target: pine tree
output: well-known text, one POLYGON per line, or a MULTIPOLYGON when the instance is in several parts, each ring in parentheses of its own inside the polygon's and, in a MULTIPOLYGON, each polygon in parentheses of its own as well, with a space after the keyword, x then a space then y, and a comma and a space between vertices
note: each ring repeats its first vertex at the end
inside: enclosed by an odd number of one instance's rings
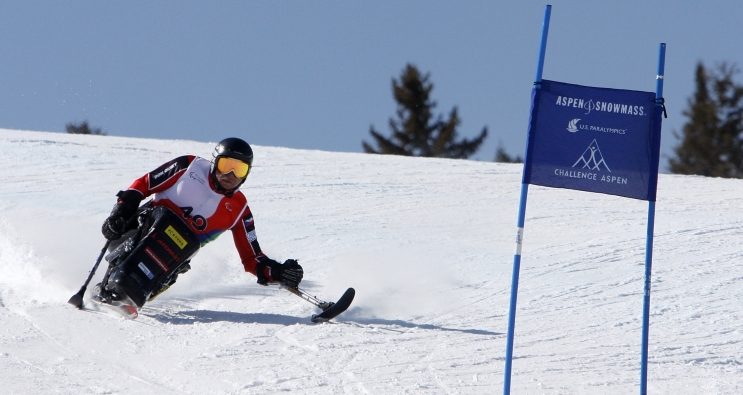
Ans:
POLYGON ((682 135, 673 134, 683 140, 675 149, 676 157, 669 160, 671 172, 681 174, 692 174, 715 177, 743 178, 743 103, 743 86, 734 83, 733 77, 739 70, 725 63, 719 64, 716 70, 709 72, 700 61, 697 66, 695 75, 696 89, 694 96, 688 99, 688 108, 683 113, 689 120, 683 127, 682 135))
POLYGON ((91 128, 88 124, 87 120, 81 123, 77 124, 71 122, 71 123, 66 124, 66 132, 69 134, 77 134, 100 135, 105 135, 100 128, 91 128))
POLYGON ((502 163, 523 163, 523 159, 517 155, 513 157, 508 154, 503 145, 502 141, 499 141, 498 147, 497 147, 494 161, 502 163))
POLYGON ((371 126, 370 133, 376 142, 379 149, 375 149, 366 142, 361 142, 366 153, 388 154, 412 156, 454 158, 466 158, 475 153, 487 136, 487 127, 484 127, 481 133, 477 138, 470 140, 464 139, 457 141, 457 127, 461 124, 456 107, 451 110, 448 121, 443 121, 441 114, 434 121, 432 112, 436 104, 429 97, 434 85, 429 82, 429 74, 421 75, 415 66, 408 64, 401 74, 399 81, 392 80, 393 96, 397 103, 397 119, 390 118, 389 125, 393 135, 388 138, 384 137, 371 126))

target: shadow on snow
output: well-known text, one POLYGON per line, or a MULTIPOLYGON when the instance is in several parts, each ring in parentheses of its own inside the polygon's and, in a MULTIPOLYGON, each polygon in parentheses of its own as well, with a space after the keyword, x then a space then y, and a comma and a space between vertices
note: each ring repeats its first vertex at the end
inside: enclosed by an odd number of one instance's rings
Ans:
POLYGON ((192 310, 190 311, 183 311, 173 314, 166 313, 142 314, 161 322, 179 325, 186 325, 196 323, 222 322, 241 323, 273 324, 278 325, 312 324, 308 318, 303 318, 278 314, 254 313, 242 313, 221 311, 205 310, 192 310))
MULTIPOLYGON (((142 315, 152 318, 160 322, 178 325, 187 325, 195 323, 225 322, 238 323, 247 323, 282 325, 286 326, 298 324, 307 325, 317 325, 310 321, 310 317, 300 317, 277 314, 257 313, 243 313, 208 310, 190 310, 173 313, 146 313, 142 315)), ((406 331, 396 328, 431 330, 457 332, 478 335, 485 335, 496 336, 505 335, 503 333, 477 329, 467 329, 449 328, 431 324, 418 324, 401 320, 389 320, 374 318, 364 318, 356 317, 352 319, 335 320, 335 323, 365 326, 385 326, 379 329, 402 333, 406 331)))
MULTIPOLYGON (((456 332, 479 335, 486 335, 497 336, 504 335, 504 333, 490 331, 477 329, 469 329, 449 328, 431 324, 418 324, 400 320, 389 320, 374 318, 367 319, 358 317, 353 320, 345 320, 342 322, 354 323, 373 326, 375 325, 392 326, 396 326, 404 328, 412 329, 435 330, 456 332)), ((387 330, 391 330, 390 328, 386 328, 387 330)))

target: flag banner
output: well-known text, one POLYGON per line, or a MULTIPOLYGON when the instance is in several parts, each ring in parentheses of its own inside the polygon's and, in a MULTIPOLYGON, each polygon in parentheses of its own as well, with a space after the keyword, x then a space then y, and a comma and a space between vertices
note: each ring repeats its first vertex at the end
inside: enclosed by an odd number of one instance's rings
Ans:
POLYGON ((535 88, 532 93, 532 109, 528 136, 525 168, 522 182, 531 184, 609 194, 655 202, 660 148, 661 107, 655 105, 655 93, 648 92, 589 87, 546 80, 542 80, 541 89, 535 88))

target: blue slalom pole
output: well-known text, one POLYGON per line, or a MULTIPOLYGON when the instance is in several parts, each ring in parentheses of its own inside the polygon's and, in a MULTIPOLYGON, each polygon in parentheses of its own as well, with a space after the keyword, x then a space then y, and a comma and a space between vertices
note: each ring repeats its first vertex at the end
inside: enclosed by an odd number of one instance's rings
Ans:
MULTIPOLYGON (((646 244, 645 278, 644 289, 643 318, 641 362, 641 374, 640 395, 647 395, 647 374, 648 354, 649 332, 650 297, 653 241, 655 209, 655 201, 649 201, 648 222, 646 244)), ((661 43, 659 50, 658 71, 656 79, 656 106, 662 106, 663 88, 665 53, 666 47, 665 43, 661 43)))
MULTIPOLYGON (((528 188, 528 183, 522 183, 517 226, 516 249, 514 257, 509 315, 506 354, 505 361, 504 384, 504 395, 510 395, 511 377, 515 323, 517 297, 523 235, 528 188)), ((542 79, 542 75, 551 11, 551 5, 547 5, 545 9, 541 40, 540 49, 535 80, 535 87, 539 90, 542 79)), ((528 150, 527 148, 524 159, 525 167, 528 162, 528 150)))

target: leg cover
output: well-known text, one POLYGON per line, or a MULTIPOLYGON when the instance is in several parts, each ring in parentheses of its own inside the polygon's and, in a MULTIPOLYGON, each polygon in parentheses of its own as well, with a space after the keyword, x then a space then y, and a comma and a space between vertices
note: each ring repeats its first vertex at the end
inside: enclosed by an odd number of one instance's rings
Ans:
POLYGON ((112 267, 107 281, 106 288, 116 294, 126 296, 140 308, 151 298, 153 292, 158 293, 165 286, 172 283, 177 273, 182 272, 188 262, 198 251, 200 247, 200 243, 196 235, 175 213, 164 207, 155 207, 140 226, 141 235, 136 245, 116 266, 112 267))

